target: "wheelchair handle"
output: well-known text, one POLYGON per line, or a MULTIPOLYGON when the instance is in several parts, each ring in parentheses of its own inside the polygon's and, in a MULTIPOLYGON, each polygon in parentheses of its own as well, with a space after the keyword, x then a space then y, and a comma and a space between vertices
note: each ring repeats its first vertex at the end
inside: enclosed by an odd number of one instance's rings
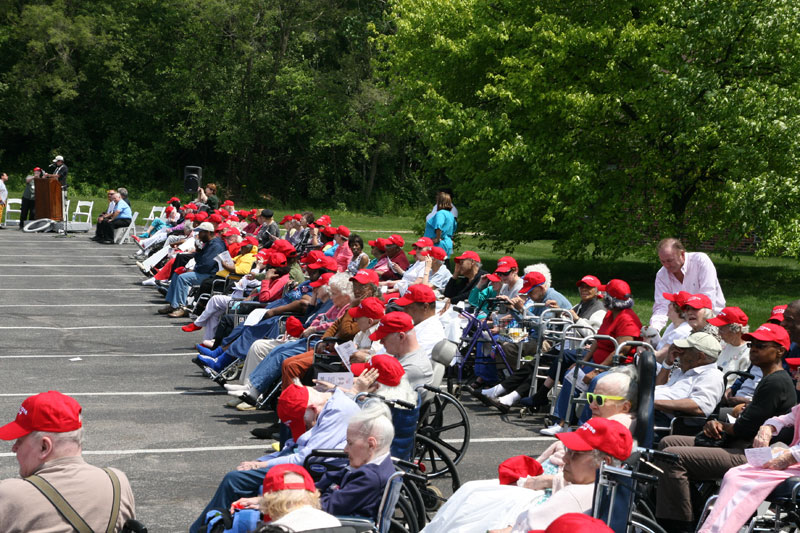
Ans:
POLYGON ((601 473, 610 473, 620 477, 625 477, 640 481, 652 483, 658 482, 658 477, 653 475, 638 472, 617 467, 603 465, 601 473))
POLYGON ((416 405, 402 400, 396 399, 388 399, 380 395, 373 393, 359 393, 356 398, 366 397, 379 399, 385 403, 394 406, 400 406, 411 410, 416 409, 416 405))
POLYGON ((647 457, 648 460, 656 459, 661 460, 667 462, 674 463, 678 461, 679 457, 678 455, 649 448, 637 447, 635 451, 639 453, 643 456, 647 457))

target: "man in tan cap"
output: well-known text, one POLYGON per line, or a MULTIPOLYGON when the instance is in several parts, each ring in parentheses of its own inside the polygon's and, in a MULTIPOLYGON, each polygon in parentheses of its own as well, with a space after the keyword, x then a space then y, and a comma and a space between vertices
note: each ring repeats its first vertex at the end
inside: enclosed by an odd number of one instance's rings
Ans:
POLYGON ((48 391, 28 398, 23 402, 14 421, 0 428, 0 440, 15 440, 12 450, 17 457, 21 479, 8 479, 0 481, 0 530, 4 533, 26 533, 39 531, 71 533, 75 531, 121 531, 123 524, 135 514, 134 499, 129 482, 121 471, 114 469, 102 469, 85 463, 81 456, 83 431, 80 406, 76 400, 57 391, 48 391))

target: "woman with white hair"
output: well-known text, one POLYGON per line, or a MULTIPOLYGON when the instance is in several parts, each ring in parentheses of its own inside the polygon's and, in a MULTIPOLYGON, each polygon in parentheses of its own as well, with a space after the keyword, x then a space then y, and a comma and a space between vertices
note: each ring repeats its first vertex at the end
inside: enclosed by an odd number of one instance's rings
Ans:
MULTIPOLYGON (((723 348, 717 360, 717 365, 723 373, 734 371, 746 372, 750 366, 749 349, 747 342, 743 339, 743 335, 749 333, 747 316, 739 307, 725 307, 716 317, 708 320, 709 324, 717 327, 724 343, 723 348)), ((738 377, 735 373, 727 378, 726 388, 730 388, 738 377)))

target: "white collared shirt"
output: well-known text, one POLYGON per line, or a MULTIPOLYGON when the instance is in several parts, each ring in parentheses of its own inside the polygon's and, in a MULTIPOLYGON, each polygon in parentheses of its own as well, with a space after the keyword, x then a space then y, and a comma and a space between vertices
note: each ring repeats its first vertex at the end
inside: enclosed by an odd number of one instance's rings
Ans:
POLYGON ((724 391, 723 374, 714 363, 696 367, 684 373, 679 369, 675 369, 670 376, 669 380, 666 384, 655 386, 654 400, 666 400, 689 399, 693 400, 706 416, 710 415, 722 398, 724 391))
POLYGON ((445 337, 444 328, 439 318, 438 313, 415 325, 414 330, 419 345, 423 353, 430 358, 434 346, 445 337))
POLYGON ((663 297, 663 293, 676 293, 683 290, 693 294, 706 294, 711 300, 715 314, 725 308, 725 299, 717 277, 715 266, 706 253, 696 252, 686 252, 685 261, 681 270, 684 276, 682 283, 673 274, 663 267, 656 274, 653 313, 649 324, 659 330, 667 324, 667 311, 669 302, 663 297))

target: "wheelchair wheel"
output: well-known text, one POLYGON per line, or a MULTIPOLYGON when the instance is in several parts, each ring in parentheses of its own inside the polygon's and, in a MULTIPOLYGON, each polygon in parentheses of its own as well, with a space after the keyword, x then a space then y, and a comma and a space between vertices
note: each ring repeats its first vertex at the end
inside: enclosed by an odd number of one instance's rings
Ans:
POLYGON ((238 358, 237 361, 228 366, 222 370, 221 374, 225 379, 227 381, 232 381, 238 378, 241 371, 244 365, 244 361, 238 358))
POLYGON ((31 221, 23 227, 22 231, 26 233, 43 232, 47 231, 51 229, 54 223, 51 219, 44 218, 31 221))
POLYGON ((420 416, 417 432, 435 442, 448 453, 454 464, 458 464, 465 455, 470 441, 471 429, 468 415, 462 404, 453 396, 444 392, 434 394, 432 400, 426 404, 420 416))
POLYGON ((666 533, 666 531, 653 520, 637 513, 632 513, 630 521, 630 527, 629 531, 648 533, 666 533))
POLYGON ((456 466, 448 454, 434 441, 423 435, 417 435, 415 439, 415 448, 412 460, 429 479, 443 478, 449 475, 450 479, 450 483, 444 482, 438 485, 440 490, 446 497, 455 492, 460 486, 460 480, 456 466))
MULTIPOLYGON (((424 501, 416 482, 405 477, 399 501, 403 501, 407 505, 409 513, 406 517, 410 520, 413 518, 413 522, 417 530, 424 528, 428 520, 424 501)), ((397 518, 397 512, 394 517, 397 518)))
POLYGON ((418 533, 421 529, 418 525, 418 521, 411 503, 401 495, 395 507, 395 511, 390 523, 390 533, 418 533))

